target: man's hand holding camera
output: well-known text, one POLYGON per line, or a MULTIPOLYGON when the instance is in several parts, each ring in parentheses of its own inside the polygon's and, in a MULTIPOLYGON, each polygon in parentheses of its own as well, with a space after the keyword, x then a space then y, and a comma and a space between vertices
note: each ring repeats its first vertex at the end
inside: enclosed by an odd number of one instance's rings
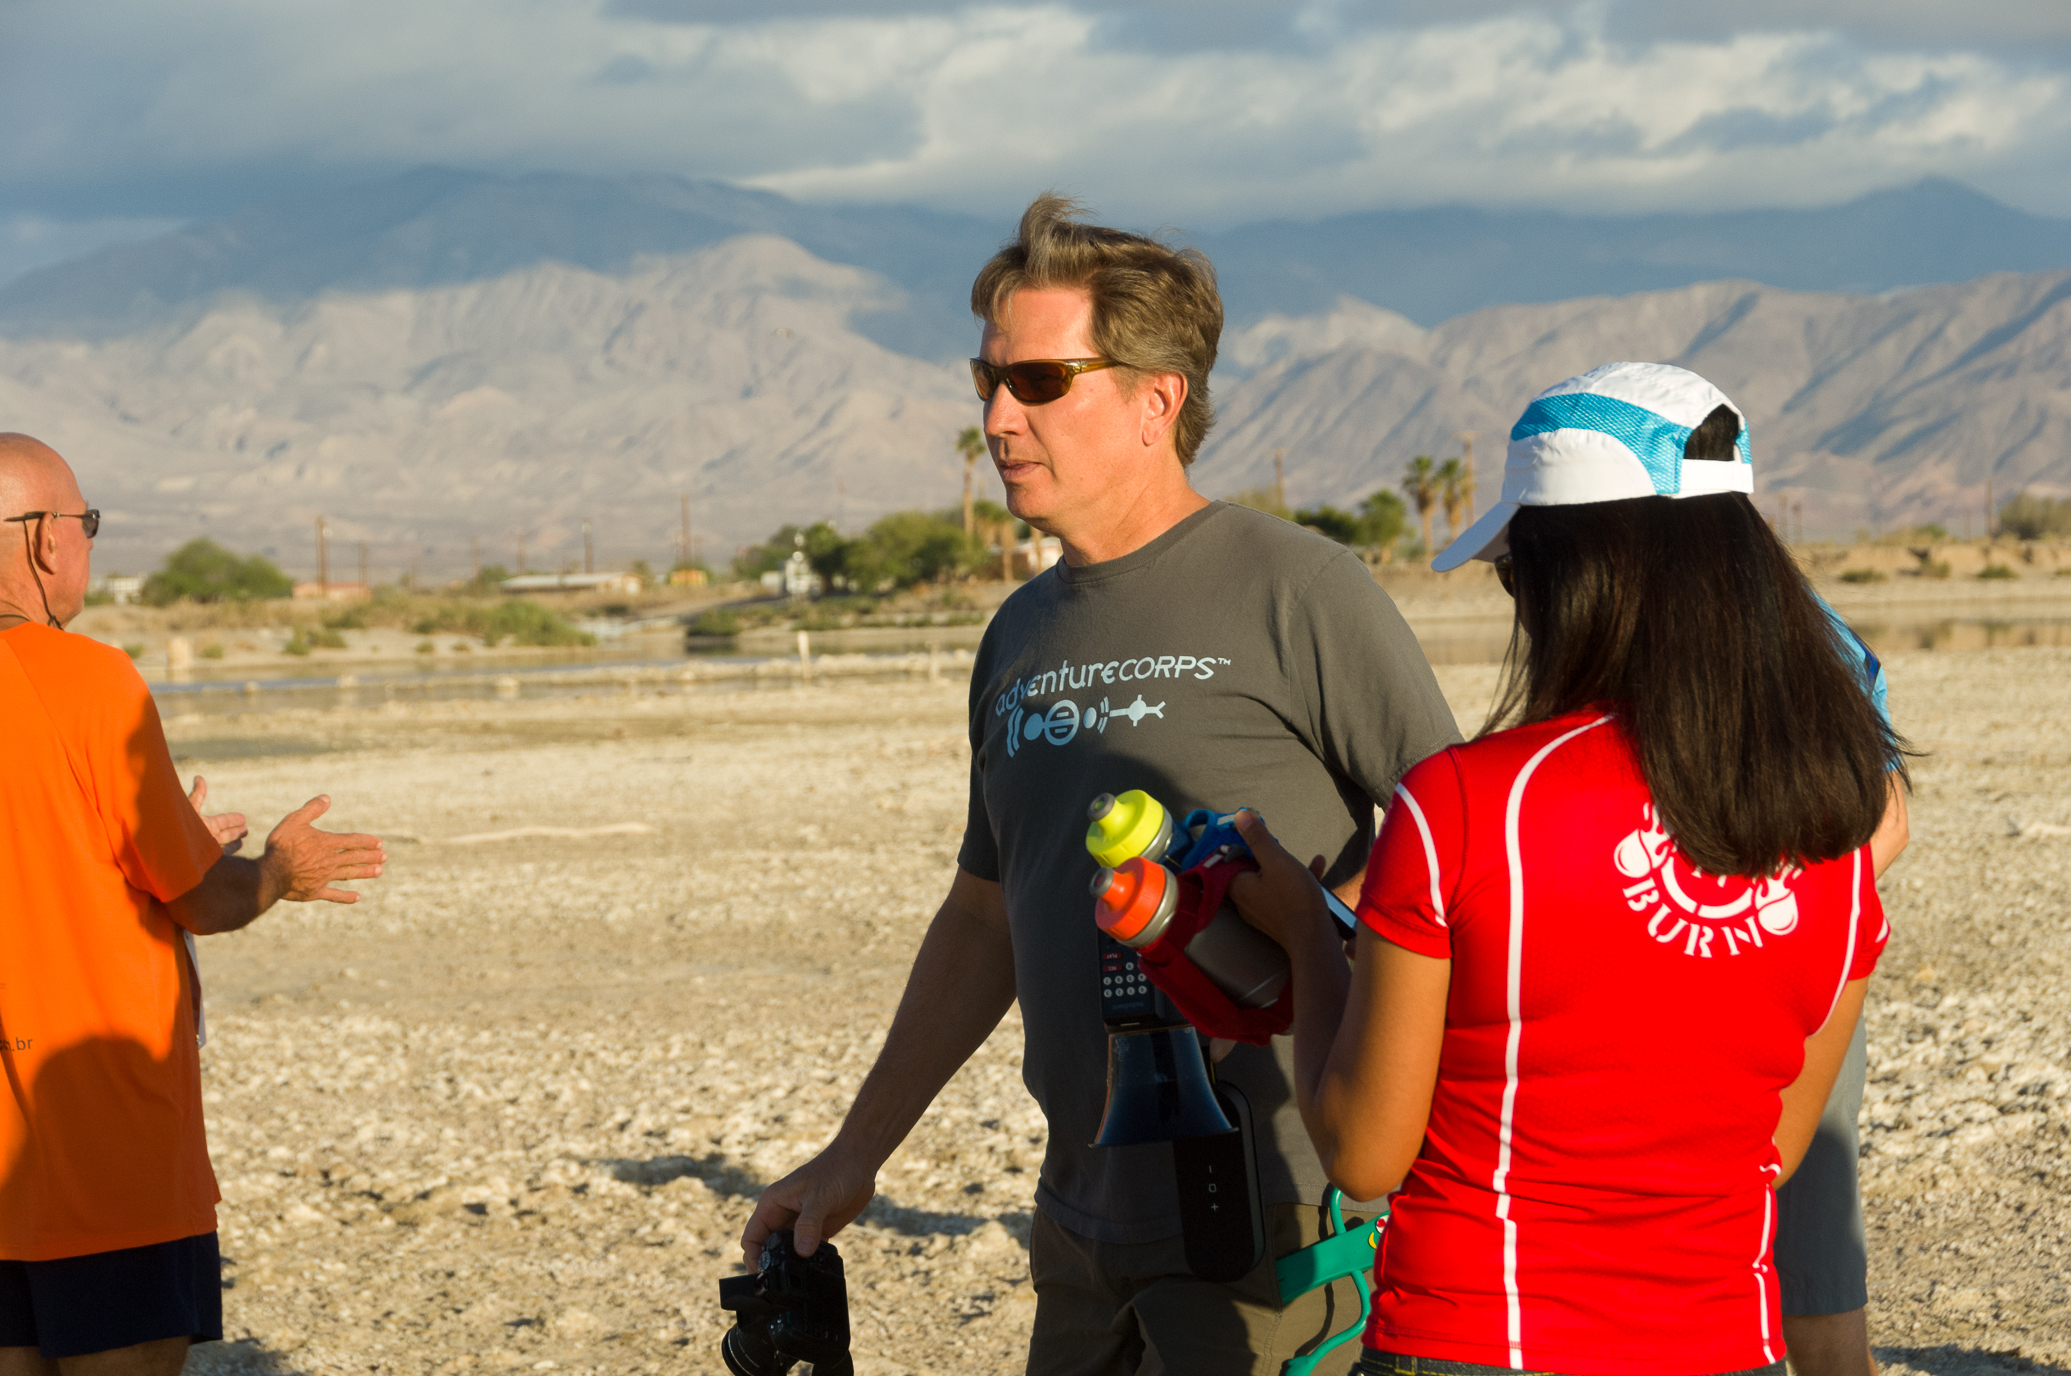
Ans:
POLYGON ((874 1196, 876 1165, 838 1140, 812 1159, 765 1189, 743 1232, 742 1244, 744 1264, 758 1268, 764 1243, 773 1232, 790 1229, 798 1256, 810 1256, 822 1241, 845 1227, 859 1215, 874 1196))

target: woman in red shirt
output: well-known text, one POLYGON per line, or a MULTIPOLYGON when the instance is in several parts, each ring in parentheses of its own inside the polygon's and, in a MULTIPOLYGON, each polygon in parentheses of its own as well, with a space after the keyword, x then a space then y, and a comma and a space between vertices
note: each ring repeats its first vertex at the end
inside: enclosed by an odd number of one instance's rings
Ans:
POLYGON ((1873 835, 1894 855, 1904 827, 1890 768, 1900 748, 1841 654, 1830 623, 1784 548, 1747 499, 1753 480, 1741 415, 1709 382, 1665 364, 1611 364, 1542 393, 1512 431, 1502 502, 1434 562, 1438 569, 1489 558, 1517 601, 1511 678, 1492 719, 1516 723, 1425 760, 1402 779, 1366 873, 1357 960, 1347 973, 1315 883, 1253 817, 1245 820, 1262 872, 1234 891, 1248 918, 1286 945, 1295 964, 1297 1096, 1332 1180, 1358 1199, 1393 1192, 1361 1371, 1671 1376, 1782 1370, 1773 1191, 1803 1156, 1845 1051, 1887 931, 1874 885, 1873 835))

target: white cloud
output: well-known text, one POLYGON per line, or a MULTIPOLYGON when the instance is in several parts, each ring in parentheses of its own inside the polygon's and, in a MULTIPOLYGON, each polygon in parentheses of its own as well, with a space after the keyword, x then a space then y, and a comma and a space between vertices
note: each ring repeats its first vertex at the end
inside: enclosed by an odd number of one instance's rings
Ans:
POLYGON ((14 0, 0 66, 0 102, 11 136, 0 148, 0 191, 28 208, 90 203, 112 215, 126 185, 149 197, 192 177, 265 194, 267 177, 349 175, 435 161, 498 170, 644 171, 735 178, 808 199, 907 199, 1005 214, 1043 185, 1065 185, 1111 216, 1195 224, 1451 201, 1629 209, 1826 203, 1935 172, 1979 182, 2034 208, 2071 212, 2064 169, 2071 75, 2049 63, 1957 49, 1899 52, 1828 31, 1636 38, 1590 8, 1566 20, 1525 12, 1390 28, 1352 23, 1353 6, 1307 5, 1275 44, 1171 51, 1117 44, 1111 5, 983 5, 924 13, 802 15, 731 25, 665 22, 567 0, 308 0, 287 8, 266 0, 14 0))

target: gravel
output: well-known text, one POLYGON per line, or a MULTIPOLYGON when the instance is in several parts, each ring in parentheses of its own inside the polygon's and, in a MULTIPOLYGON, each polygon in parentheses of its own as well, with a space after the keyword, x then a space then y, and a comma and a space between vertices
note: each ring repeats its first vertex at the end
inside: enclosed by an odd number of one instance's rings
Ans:
MULTIPOLYGON (((264 826, 318 790, 338 799, 330 824, 410 836, 358 906, 283 907, 247 931, 203 943, 212 1039, 203 1059, 211 1142, 221 1183, 227 1342, 195 1349, 193 1372, 721 1372, 716 1281, 739 1270, 737 1237, 759 1186, 806 1158, 832 1131, 876 1052, 919 936, 950 878, 964 811, 963 684, 948 681, 619 692, 552 702, 432 703, 183 722, 170 729, 185 770, 209 775, 213 801, 264 826), (632 822, 652 832, 449 844, 453 838, 533 826, 594 829, 632 822)), ((1896 935, 1872 990, 1864 1167, 1872 1256, 1872 1332, 1887 1370, 1953 1376, 2061 1365, 2071 1353, 2071 1306, 2057 1260, 2069 1223, 2063 1162, 2071 1078, 2063 1021, 2071 739, 2061 708, 2071 652, 2043 649, 1918 655, 1890 662, 1894 715, 1918 746, 1912 846, 1884 883, 1896 935)), ((847 1264, 860 1373, 1019 1373, 1034 1307, 1024 1253, 1045 1125, 1019 1083, 1019 1017, 1010 1015, 884 1169, 877 1202, 838 1242, 847 1264)), ((1488 703, 1495 673, 1478 665, 1439 671, 1470 729, 1488 703)))

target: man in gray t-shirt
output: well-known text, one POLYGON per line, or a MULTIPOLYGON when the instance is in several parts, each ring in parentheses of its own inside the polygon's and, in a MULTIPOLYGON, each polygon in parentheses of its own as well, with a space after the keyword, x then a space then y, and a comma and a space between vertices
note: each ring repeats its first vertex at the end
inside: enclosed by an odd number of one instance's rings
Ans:
MULTIPOLYGON (((1222 319, 1211 267, 1199 254, 1073 220, 1071 203, 1042 196, 973 286, 973 311, 987 323, 972 376, 985 403, 985 436, 1014 514, 1061 539, 1065 560, 1010 597, 984 636, 971 685, 971 812, 951 891, 928 930, 885 1045, 834 1141, 815 1159, 765 1190, 742 1238, 750 1260, 770 1230, 793 1226, 801 1253, 848 1224, 870 1200, 877 1169, 1018 996, 1027 1037, 1023 1076, 1050 1123, 1029 1260, 1038 1302, 1028 1367, 1033 1376, 1261 1376, 1348 1319, 1349 1283, 1280 1305, 1272 1260, 1316 1239, 1323 1175, 1291 1102, 1289 1046, 1235 1048, 1217 1070, 1252 1106, 1269 1255, 1249 1276, 1225 1285, 1194 1278, 1185 1262, 1170 1145, 1092 1148, 1103 1106, 1106 1056, 1085 806, 1099 792, 1143 788, 1173 809, 1256 807, 1300 854, 1325 856, 1328 882, 1348 893, 1363 873, 1374 813, 1409 766, 1458 738, 1454 722, 1413 636, 1362 564, 1345 550, 1274 517, 1202 499, 1185 474, 1212 420, 1206 393, 1222 319)), ((1359 1348, 1340 1346, 1325 1371, 1347 1371, 1359 1348)))
MULTIPOLYGON (((1036 1198, 1043 1212, 1072 1231, 1103 1242, 1142 1243, 1179 1233, 1169 1146, 1091 1148, 1103 1111, 1106 1061, 1089 882, 1097 868, 1084 846, 1086 803, 1098 794, 1140 787, 1172 809, 1257 807, 1299 855, 1325 855, 1333 888, 1361 875, 1373 840, 1373 810, 1411 765, 1455 739, 1454 725, 1414 637, 1361 561, 1340 546, 1267 514, 1210 502, 1134 552, 1093 565, 1059 564, 1003 605, 979 650, 971 688, 972 802, 958 866, 1003 888, 1027 1040, 1023 1078, 1048 1117, 1051 1138, 1036 1198)), ((1267 1048, 1239 1044, 1216 1068, 1247 1095, 1258 1122, 1262 1197, 1269 1202, 1316 1203, 1326 1183, 1289 1093, 1290 1039, 1267 1048)))

